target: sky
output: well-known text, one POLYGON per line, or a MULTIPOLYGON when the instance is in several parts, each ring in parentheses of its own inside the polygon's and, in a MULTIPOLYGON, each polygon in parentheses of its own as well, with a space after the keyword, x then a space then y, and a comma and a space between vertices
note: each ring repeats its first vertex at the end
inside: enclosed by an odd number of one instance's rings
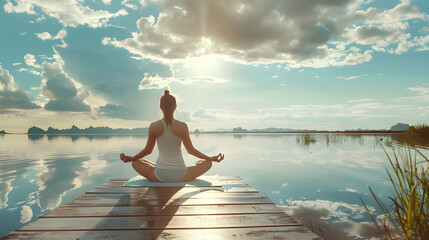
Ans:
POLYGON ((408 1, 358 0, 215 0, 90 0, 0 0, 0 129, 9 132, 25 132, 31 126, 61 128, 99 126, 118 128, 147 127, 150 123, 162 117, 158 101, 166 88, 179 100, 175 118, 188 123, 190 129, 210 130, 240 127, 248 129, 273 127, 284 128, 325 130, 368 129, 388 129, 398 122, 412 124, 429 123, 429 2, 425 0, 408 1))

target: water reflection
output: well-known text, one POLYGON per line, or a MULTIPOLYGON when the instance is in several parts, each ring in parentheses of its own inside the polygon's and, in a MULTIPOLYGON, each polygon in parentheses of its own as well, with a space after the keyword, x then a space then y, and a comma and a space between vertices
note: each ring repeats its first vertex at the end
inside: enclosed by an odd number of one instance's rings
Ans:
POLYGON ((27 138, 32 141, 36 141, 40 140, 45 137, 45 135, 33 134, 29 134, 28 133, 27 138))
MULTIPOLYGON (((310 141, 305 142, 305 136, 294 134, 202 134, 198 135, 190 135, 196 147, 203 152, 209 154, 224 152, 227 158, 220 164, 215 164, 208 174, 216 174, 228 176, 239 176, 266 195, 277 204, 287 206, 294 216, 307 224, 311 218, 313 225, 323 228, 328 239, 351 238, 368 238, 372 230, 369 217, 362 211, 361 204, 357 194, 361 195, 369 206, 377 206, 370 196, 367 187, 368 182, 380 181, 385 178, 385 168, 388 164, 384 151, 380 148, 380 144, 390 147, 398 144, 391 135, 325 134, 311 134, 310 141)), ((130 178, 136 175, 130 166, 117 159, 120 152, 137 153, 145 146, 146 136, 112 135, 12 135, 0 137, 0 222, 0 237, 56 207, 111 179, 118 178, 130 178)), ((384 196, 388 195, 390 190, 382 183, 375 189, 384 196)), ((186 164, 191 164, 197 160, 183 150, 186 164)), ((149 160, 156 161, 157 153, 155 148, 154 153, 148 156, 149 160)))
POLYGON ((79 158, 62 158, 46 159, 43 161, 44 169, 42 173, 38 176, 37 183, 39 187, 38 192, 38 204, 41 210, 42 211, 51 210, 59 206, 65 193, 70 190, 76 187, 79 184, 76 184, 76 180, 79 175, 84 169, 83 162, 87 161, 91 158, 87 157, 81 157, 79 158))
POLYGON ((368 221, 361 221, 366 214, 366 210, 363 206, 356 204, 350 204, 342 202, 337 202, 325 200, 298 200, 294 201, 289 201, 287 205, 280 206, 281 208, 301 222, 309 229, 314 229, 312 231, 326 239, 333 240, 358 239, 368 239, 381 237, 379 232, 372 222, 368 221))

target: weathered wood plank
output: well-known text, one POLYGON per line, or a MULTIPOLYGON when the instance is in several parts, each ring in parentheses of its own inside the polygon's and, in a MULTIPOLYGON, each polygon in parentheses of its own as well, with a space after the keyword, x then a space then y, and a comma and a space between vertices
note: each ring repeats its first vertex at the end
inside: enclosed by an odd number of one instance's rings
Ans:
POLYGON ((216 215, 214 214, 223 215, 231 214, 270 213, 274 213, 278 212, 282 214, 282 210, 277 208, 274 204, 255 204, 251 205, 223 205, 189 206, 179 206, 175 208, 160 206, 145 206, 127 207, 129 206, 121 207, 114 206, 106 207, 72 207, 62 206, 41 217, 82 217, 86 216, 90 217, 99 216, 139 216, 174 215, 178 216, 185 215, 216 215))
MULTIPOLYGON (((248 185, 244 180, 237 178, 223 178, 219 179, 222 184, 231 184, 244 185, 248 185)), ((104 186, 121 186, 127 181, 114 181, 110 180, 99 187, 104 186)), ((186 186, 189 187, 196 187, 194 186, 186 186)))
POLYGON ((150 192, 139 194, 106 194, 102 193, 94 194, 85 194, 78 198, 92 199, 99 198, 122 199, 150 199, 154 200, 156 199, 160 200, 169 199, 176 199, 183 198, 187 199, 194 198, 237 198, 261 197, 265 196, 259 193, 234 193, 212 192, 206 192, 197 191, 193 192, 182 193, 178 193, 170 192, 172 193, 158 192, 150 192))
POLYGON ((231 184, 244 185, 248 185, 247 182, 243 181, 245 180, 233 179, 227 179, 223 180, 224 179, 220 180, 220 181, 222 185, 231 184))
POLYGON ((145 229, 190 229, 213 228, 234 228, 259 226, 301 226, 301 224, 286 214, 254 214, 250 215, 221 215, 187 216, 156 216, 134 217, 118 217, 62 218, 59 222, 58 218, 41 218, 22 227, 19 231, 50 230, 122 230, 145 229))
MULTIPOLYGON (((196 187, 190 188, 186 187, 179 190, 178 193, 192 192, 197 191, 221 191, 226 193, 235 192, 239 193, 240 192, 249 192, 247 193, 255 192, 259 192, 258 190, 252 187, 233 187, 229 188, 215 187, 196 187)), ((86 192, 87 194, 98 193, 105 193, 109 194, 122 193, 144 193, 148 192, 149 189, 153 189, 154 188, 144 187, 116 187, 114 188, 96 188, 90 191, 86 192)), ((163 192, 177 191, 177 189, 175 188, 164 187, 163 192)))
POLYGON ((37 232, 14 232, 5 236, 3 240, 22 239, 49 240, 63 239, 68 240, 115 239, 119 240, 128 239, 175 239, 216 240, 234 239, 239 240, 271 239, 294 240, 314 240, 321 239, 306 229, 299 226, 289 226, 287 227, 264 227, 258 228, 226 229, 195 229, 173 230, 141 230, 127 231, 90 231, 86 232, 78 231, 59 231, 37 232))
POLYGON ((226 204, 230 205, 243 204, 251 204, 260 203, 273 204, 267 198, 263 197, 251 197, 247 198, 219 198, 189 199, 183 198, 163 200, 141 199, 122 199, 100 198, 89 199, 81 198, 76 198, 62 206, 143 206, 147 205, 151 206, 158 205, 219 205, 226 204))
POLYGON ((316 235, 310 232, 294 219, 285 213, 238 176, 219 176, 223 187, 198 187, 194 186, 178 187, 127 187, 121 186, 127 181, 123 179, 111 180, 104 184, 69 202, 12 233, 8 234, 4 239, 92 239, 97 238, 122 239, 319 239, 316 235))
MULTIPOLYGON (((242 180, 240 176, 219 176, 217 177, 221 180, 231 180, 235 179, 238 180, 242 180)), ((109 181, 125 182, 129 180, 127 179, 110 179, 109 181)), ((207 177, 211 177, 213 176, 209 176, 207 177)), ((201 177, 203 178, 206 176, 201 177)))

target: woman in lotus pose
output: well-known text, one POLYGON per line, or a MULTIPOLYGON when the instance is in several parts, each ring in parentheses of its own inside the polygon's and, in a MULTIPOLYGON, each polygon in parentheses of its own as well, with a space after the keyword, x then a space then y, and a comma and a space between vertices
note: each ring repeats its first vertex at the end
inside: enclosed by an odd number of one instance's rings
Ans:
POLYGON ((132 162, 133 169, 150 181, 157 182, 180 182, 191 181, 208 171, 211 167, 213 162, 219 162, 224 159, 224 155, 220 153, 215 156, 209 157, 194 148, 189 135, 188 127, 185 123, 174 119, 174 112, 177 106, 175 97, 169 94, 169 90, 165 90, 164 94, 160 100, 160 107, 164 114, 164 118, 152 123, 149 128, 149 134, 146 146, 143 150, 133 157, 124 155, 124 153, 120 153, 120 159, 124 162, 132 162), (183 159, 181 151, 181 145, 182 141, 188 153, 203 160, 197 161, 193 166, 186 166, 183 159), (152 153, 156 140, 159 151, 159 155, 155 164, 142 158, 152 153))

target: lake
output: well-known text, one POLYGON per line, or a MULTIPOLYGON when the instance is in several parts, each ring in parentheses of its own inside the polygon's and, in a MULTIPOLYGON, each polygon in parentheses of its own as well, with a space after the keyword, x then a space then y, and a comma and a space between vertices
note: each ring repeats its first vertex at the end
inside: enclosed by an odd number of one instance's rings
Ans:
MULTIPOLYGON (((316 234, 324 235, 329 239, 365 239, 376 235, 376 231, 358 196, 361 196, 368 205, 376 211, 376 204, 369 193, 368 184, 383 198, 389 195, 391 191, 386 184, 387 175, 385 168, 390 166, 380 143, 391 153, 391 147, 397 145, 390 135, 367 135, 315 134, 311 142, 304 142, 300 134, 200 134, 191 136, 195 147, 210 156, 221 152, 225 154, 225 160, 219 164, 215 163, 207 175, 239 176, 293 216, 310 228, 310 219, 316 234)), ((111 179, 131 178, 137 175, 129 163, 125 164, 118 158, 121 152, 130 155, 138 153, 145 144, 147 136, 105 136, 101 135, 85 136, 29 136, 22 134, 0 135, 0 237, 20 227, 66 202, 111 179)), ((184 157, 187 164, 191 164, 197 160, 183 149, 184 157)), ((153 153, 146 158, 155 162, 157 155, 156 146, 153 153)), ((426 155, 429 150, 421 149, 426 155)))

